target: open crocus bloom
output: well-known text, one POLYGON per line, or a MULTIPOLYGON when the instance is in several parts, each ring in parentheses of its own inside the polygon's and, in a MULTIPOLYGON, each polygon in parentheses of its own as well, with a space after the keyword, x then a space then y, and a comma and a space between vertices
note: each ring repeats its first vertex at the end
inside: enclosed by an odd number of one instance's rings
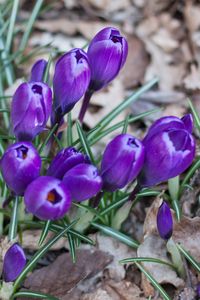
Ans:
POLYGON ((180 119, 172 116, 162 118, 156 121, 150 128, 146 136, 143 141, 143 145, 144 145, 146 149, 145 154, 145 159, 144 166, 141 173, 139 180, 140 185, 144 187, 152 186, 164 181, 165 181, 178 175, 185 171, 191 164, 194 158, 195 154, 195 140, 191 134, 193 126, 192 116, 189 114, 180 119))

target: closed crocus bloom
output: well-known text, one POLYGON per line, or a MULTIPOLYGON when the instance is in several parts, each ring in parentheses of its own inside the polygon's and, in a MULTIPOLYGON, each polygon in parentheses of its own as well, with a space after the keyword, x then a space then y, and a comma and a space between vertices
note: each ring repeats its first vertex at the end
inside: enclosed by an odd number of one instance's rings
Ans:
POLYGON ((47 175, 50 176, 56 177, 57 178, 62 179, 66 172, 72 168, 73 167, 81 163, 89 163, 89 160, 87 156, 78 151, 74 148, 73 147, 69 147, 69 148, 62 149, 54 158, 51 163, 47 171, 47 175))
POLYGON ((68 187, 72 196, 72 200, 79 202, 82 201, 86 200, 94 196, 101 190, 102 186, 102 179, 99 175, 98 171, 96 167, 90 164, 79 164, 68 171, 65 175, 63 179, 64 184, 68 187))
POLYGON ((159 234, 163 239, 168 240, 172 236, 173 228, 173 221, 171 212, 170 208, 166 202, 164 200, 163 202, 159 208, 158 210, 157 217, 157 227, 159 234))
POLYGON ((88 87, 90 80, 90 70, 87 55, 82 49, 75 48, 69 52, 60 57, 56 64, 54 77, 53 80, 53 84, 55 99, 55 111, 57 118, 65 114, 70 111, 73 107, 81 98, 85 93, 88 87))
POLYGON ((67 187, 58 179, 48 176, 41 176, 32 182, 27 188, 25 192, 24 199, 26 208, 29 213, 31 213, 40 219, 45 220, 56 220, 62 218, 66 213, 69 209, 71 204, 71 196, 69 191, 67 187))
POLYGON ((31 70, 30 82, 43 82, 43 76, 44 76, 47 65, 47 61, 43 59, 41 59, 37 61, 33 66, 31 70))
POLYGON ((123 66, 126 60, 128 52, 128 45, 126 40, 120 33, 116 28, 108 27, 98 32, 89 45, 88 52, 88 56, 91 69, 91 77, 90 90, 98 90, 105 86, 116 77, 120 70, 123 66))
POLYGON ((41 163, 41 159, 37 151, 30 142, 19 142, 9 146, 3 155, 0 162, 0 168, 4 179, 9 188, 17 195, 23 195, 26 188, 30 183, 40 175, 41 163))
POLYGON ((194 158, 195 154, 195 140, 191 134, 193 126, 192 116, 189 114, 180 119, 172 116, 162 118, 156 121, 150 128, 146 136, 143 141, 143 143, 146 148, 145 160, 144 165, 139 180, 140 185, 144 187, 152 186, 164 181, 165 181, 178 175, 185 171, 191 164, 194 158))
POLYGON ((3 263, 3 278, 5 282, 11 282, 15 280, 20 274, 23 270, 25 266, 26 262, 26 257, 23 250, 19 244, 15 243, 8 249, 5 255, 3 263))
POLYGON ((110 191, 114 191, 122 188, 135 179, 138 174, 143 166, 144 160, 144 153, 145 153, 143 145, 140 141, 129 134, 120 134, 111 141, 107 146, 103 155, 101 167, 101 174, 103 181, 103 189, 110 191))
POLYGON ((12 123, 13 131, 18 140, 30 141, 45 128, 46 124, 51 113, 52 105, 52 94, 51 90, 47 84, 39 82, 32 82, 30 83, 22 83, 18 88, 15 93, 13 97, 11 109, 11 119, 12 123))

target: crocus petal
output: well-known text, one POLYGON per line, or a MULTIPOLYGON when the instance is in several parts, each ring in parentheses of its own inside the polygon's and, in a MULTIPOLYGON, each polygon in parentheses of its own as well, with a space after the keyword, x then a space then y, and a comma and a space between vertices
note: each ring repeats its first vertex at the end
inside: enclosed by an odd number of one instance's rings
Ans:
POLYGON ((26 188, 31 182, 39 176, 41 167, 41 159, 37 151, 30 142, 19 142, 9 146, 3 155, 0 162, 0 168, 4 179, 9 188, 17 195, 23 195, 26 188))
POLYGON ((192 133, 193 129, 193 124, 194 126, 193 122, 193 118, 192 114, 186 114, 185 116, 181 118, 181 119, 185 126, 185 130, 186 130, 190 133, 192 133))
POLYGON ((25 266, 26 262, 26 257, 23 250, 20 245, 19 245, 16 243, 9 248, 5 255, 3 263, 3 278, 5 282, 11 282, 15 280, 20 274, 23 270, 25 266))
POLYGON ((37 61, 33 66, 31 70, 30 82, 43 82, 43 78, 47 65, 47 61, 43 59, 41 59, 37 61))
POLYGON ((102 180, 98 173, 98 171, 96 167, 92 165, 88 164, 79 164, 68 171, 65 175, 63 179, 63 182, 70 191, 73 200, 78 202, 86 200, 94 196, 101 190, 102 186, 102 180))
POLYGON ((50 176, 56 177, 57 178, 62 179, 66 172, 76 165, 77 165, 81 163, 89 163, 89 160, 87 156, 78 151, 74 148, 73 147, 69 147, 69 148, 62 149, 54 158, 51 163, 47 171, 47 175, 50 176))
POLYGON ((66 213, 69 209, 71 204, 71 196, 69 191, 65 185, 58 179, 48 176, 41 176, 32 182, 27 188, 25 192, 24 199, 26 208, 28 212, 34 215, 43 220, 56 220, 62 218, 66 213))
POLYGON ((131 135, 127 134, 121 134, 114 138, 107 146, 103 155, 101 167, 101 175, 103 179, 103 187, 105 190, 112 191, 122 188, 130 182, 134 180, 139 173, 143 165, 144 161, 144 148, 141 142, 135 138, 131 135))
POLYGON ((159 208, 157 216, 157 227, 159 234, 163 239, 167 240, 172 236, 173 228, 173 221, 170 208, 166 202, 164 200, 163 202, 159 208))
POLYGON ((63 115, 70 111, 77 101, 79 101, 86 91, 88 87, 90 80, 90 70, 87 55, 82 49, 78 49, 76 48, 65 54, 58 60, 56 64, 54 77, 53 82, 55 97, 55 110, 63 115))
POLYGON ((96 34, 89 45, 88 50, 88 56, 91 69, 91 80, 89 88, 95 91, 100 89, 105 86, 116 77, 120 70, 123 66, 126 60, 128 52, 128 46, 127 42, 125 38, 121 36, 120 32, 116 28, 108 27, 102 30, 96 34))
POLYGON ((144 141, 144 145, 146 148, 145 160, 143 169, 139 178, 139 181, 142 186, 152 186, 161 182, 165 181, 178 175, 185 171, 191 164, 194 158, 195 154, 195 142, 192 136, 185 130, 178 129, 176 130, 171 130, 160 132, 152 137, 144 141))
POLYGON ((51 89, 45 83, 37 82, 33 82, 29 83, 24 83, 19 86, 15 93, 13 97, 11 109, 11 119, 12 123, 13 131, 18 140, 30 141, 39 133, 44 130, 49 117, 51 113, 52 103, 52 96, 51 89))

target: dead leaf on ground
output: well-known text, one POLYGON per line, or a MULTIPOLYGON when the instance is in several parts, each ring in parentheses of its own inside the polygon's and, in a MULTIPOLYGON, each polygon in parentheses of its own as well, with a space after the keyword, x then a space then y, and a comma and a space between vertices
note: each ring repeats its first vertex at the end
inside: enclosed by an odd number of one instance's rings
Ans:
POLYGON ((84 295, 81 299, 82 300, 133 300, 143 300, 147 299, 143 296, 143 293, 138 286, 133 283, 126 281, 116 282, 112 280, 110 280, 105 282, 105 284, 94 292, 89 294, 84 295))
POLYGON ((179 223, 177 221, 174 225, 173 236, 173 238, 176 243, 180 243, 187 251, 189 251, 192 256, 199 262, 200 262, 200 253, 199 249, 200 241, 200 217, 191 218, 183 217, 179 223))
MULTIPOLYGON (((118 78, 108 85, 108 87, 97 93, 96 93, 92 96, 90 104, 85 116, 84 121, 84 122, 89 128, 93 128, 103 117, 108 114, 118 105, 124 100, 124 88, 122 83, 120 79, 118 78), (94 112, 93 110, 94 107, 94 112)), ((82 103, 82 101, 79 101, 75 106, 73 110, 72 111, 72 116, 73 120, 77 119, 79 114, 82 103)), ((113 121, 108 125, 110 126, 125 119, 126 112, 123 111, 121 114, 116 117, 114 121, 113 121)))
MULTIPOLYGON (((39 248, 38 242, 40 238, 41 234, 41 230, 24 230, 23 233, 22 244, 23 248, 30 250, 38 250, 39 248)), ((51 248, 51 250, 59 250, 63 248, 68 249, 69 249, 69 244, 67 239, 65 238, 60 238, 51 248)), ((55 235, 54 233, 50 232, 49 232, 45 240, 46 241, 47 241, 55 235)))
POLYGON ((91 236, 94 241, 96 238, 96 246, 99 250, 104 251, 105 251, 110 254, 108 255, 113 255, 113 260, 110 265, 109 263, 108 269, 110 278, 116 280, 114 281, 119 281, 125 278, 125 274, 126 274, 125 270, 124 265, 120 264, 119 261, 125 258, 131 257, 135 257, 137 255, 136 254, 135 250, 122 243, 118 242, 116 239, 106 236, 99 234, 98 233, 95 237, 91 236))
POLYGON ((66 300, 70 298, 69 294, 79 283, 88 278, 94 277, 98 273, 104 270, 104 269, 112 260, 112 256, 102 251, 98 250, 82 250, 77 250, 77 262, 73 264, 69 253, 65 253, 59 256, 53 263, 48 266, 35 271, 25 280, 24 287, 27 289, 48 293, 57 297, 61 300, 66 300))
MULTIPOLYGON (((155 235, 151 234, 145 238, 143 243, 139 246, 137 251, 138 257, 147 257, 156 258, 170 263, 170 259, 169 261, 166 245, 166 242, 163 240, 157 235, 155 235)), ((141 263, 144 265, 145 269, 151 273, 151 274, 159 284, 171 284, 175 286, 175 287, 179 287, 184 285, 184 281, 180 278, 179 278, 174 270, 168 266, 156 263, 146 262, 141 263)))
POLYGON ((143 81, 146 68, 149 62, 149 59, 147 51, 146 51, 144 43, 136 36, 128 36, 128 40, 129 50, 127 60, 125 65, 121 73, 120 74, 119 78, 122 78, 123 83, 125 88, 132 88, 137 86, 143 81))

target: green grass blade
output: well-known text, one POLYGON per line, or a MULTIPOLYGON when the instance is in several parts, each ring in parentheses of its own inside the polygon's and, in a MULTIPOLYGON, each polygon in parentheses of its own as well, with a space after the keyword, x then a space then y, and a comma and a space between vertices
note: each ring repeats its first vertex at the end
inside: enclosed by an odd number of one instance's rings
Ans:
POLYGON ((158 263, 161 264, 166 265, 175 270, 176 270, 174 265, 162 260, 156 258, 144 257, 138 257, 134 258, 129 258, 118 261, 123 264, 129 263, 142 262, 158 263))
POLYGON ((39 240, 38 245, 41 246, 47 236, 48 233, 51 225, 51 220, 50 220, 46 221, 46 222, 44 226, 39 240))
POLYGON ((38 150, 40 154, 41 154, 45 147, 48 143, 53 135, 57 129, 58 127, 58 125, 57 122, 49 132, 46 138, 40 147, 39 150, 38 150))
POLYGON ((145 270, 141 264, 137 262, 135 262, 136 265, 140 270, 144 274, 154 287, 158 290, 160 294, 163 298, 163 299, 168 300, 172 300, 169 296, 157 281, 153 278, 151 274, 145 270))
POLYGON ((121 206, 128 200, 128 196, 125 196, 125 197, 112 203, 109 205, 99 213, 97 214, 99 215, 96 215, 93 221, 95 222, 96 220, 105 216, 106 215, 110 214, 112 211, 121 206))
POLYGON ((9 19, 10 20, 9 27, 7 35, 6 45, 5 48, 8 53, 10 52, 11 44, 12 46, 13 36, 15 24, 16 19, 19 5, 19 0, 14 0, 13 2, 13 6, 11 15, 9 19))
POLYGON ((51 54, 50 54, 47 65, 45 69, 45 71, 43 77, 43 81, 48 84, 49 76, 50 69, 53 59, 51 54))
POLYGON ((200 274, 200 265, 189 253, 189 252, 184 249, 180 244, 176 244, 177 247, 180 251, 191 264, 200 274))
POLYGON ((75 263, 76 261, 76 249, 75 240, 73 236, 68 232, 67 234, 68 238, 70 254, 72 259, 72 262, 75 263))
POLYGON ((19 198, 20 197, 16 196, 13 202, 12 214, 11 219, 9 226, 9 240, 11 241, 16 237, 17 233, 18 217, 19 198))
MULTIPOLYGON (((119 122, 116 124, 110 127, 105 130, 104 130, 99 133, 93 138, 90 137, 94 134, 90 132, 88 135, 88 140, 91 146, 92 145, 96 143, 104 137, 116 130, 124 126, 125 126, 125 124, 126 120, 122 120, 124 121, 119 122)), ((129 124, 136 121, 141 119, 146 116, 156 112, 160 110, 156 109, 157 110, 153 110, 142 113, 137 115, 138 116, 130 117, 127 122, 129 124)), ((100 128, 99 126, 96 128, 100 128)), ((94 130, 93 132, 95 132, 94 130)))
POLYGON ((40 10, 43 3, 43 0, 37 0, 34 7, 31 15, 27 23, 25 32, 24 33, 22 37, 21 42, 19 47, 19 51, 23 52, 26 47, 29 37, 33 28, 34 23, 38 15, 40 10))
POLYGON ((107 235, 111 236, 112 237, 129 246, 133 248, 138 248, 139 244, 138 242, 134 240, 130 237, 122 233, 107 226, 101 225, 97 223, 93 222, 91 222, 91 225, 96 228, 100 230, 107 235))
MULTIPOLYGON (((7 129, 11 126, 10 125, 9 115, 6 113, 3 114, 3 119, 6 130, 7 129)), ((3 81, 2 75, 0 73, 0 96, 3 97, 4 97, 3 81)), ((6 110, 7 109, 6 100, 5 98, 4 100, 0 101, 0 106, 2 110, 6 110)))
POLYGON ((59 300, 59 299, 53 296, 46 294, 37 292, 29 291, 21 291, 19 292, 14 294, 11 298, 11 300, 13 300, 19 297, 26 297, 37 298, 42 299, 55 300, 59 300))
POLYGON ((122 130, 122 134, 126 134, 127 132, 129 121, 130 116, 127 116, 125 120, 124 125, 122 130))
POLYGON ((184 189, 184 188, 188 182, 194 174, 196 171, 196 170, 200 168, 200 158, 198 158, 198 159, 191 167, 185 176, 180 186, 179 193, 179 198, 182 193, 184 189))
POLYGON ((22 272, 16 280, 13 286, 13 288, 14 292, 15 292, 22 282, 28 273, 29 272, 32 270, 37 263, 40 258, 59 240, 63 235, 69 231, 69 229, 73 227, 74 225, 78 220, 75 220, 69 225, 57 234, 51 239, 43 246, 39 249, 27 264, 22 272))
POLYGON ((84 132, 83 131, 79 121, 76 121, 77 130, 81 144, 84 150, 84 151, 89 158, 94 165, 94 163, 95 161, 91 150, 88 142, 84 132))
POLYGON ((193 105, 191 101, 188 99, 188 102, 191 110, 194 117, 194 121, 200 135, 200 118, 197 111, 196 110, 193 105))

